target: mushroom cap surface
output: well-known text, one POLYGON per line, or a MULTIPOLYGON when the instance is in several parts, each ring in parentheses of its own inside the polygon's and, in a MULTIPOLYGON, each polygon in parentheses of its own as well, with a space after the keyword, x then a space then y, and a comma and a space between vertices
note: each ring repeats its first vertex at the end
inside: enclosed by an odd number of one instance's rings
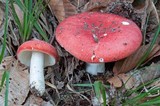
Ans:
POLYGON ((60 23, 57 28, 55 34, 56 34, 56 38, 59 43, 64 49, 77 58, 83 61, 91 63, 108 62, 116 61, 124 58, 130 55, 137 50, 140 45, 141 45, 142 39, 142 34, 138 26, 132 21, 123 17, 117 15, 111 14, 102 13, 94 12, 85 12, 80 14, 79 14, 69 17, 60 23))
POLYGON ((18 61, 19 59, 21 63, 26 65, 29 66, 30 66, 30 62, 32 53, 32 51, 36 51, 39 52, 44 53, 44 67, 48 66, 52 66, 53 65, 57 62, 59 58, 58 54, 56 50, 53 46, 46 42, 41 40, 35 39, 32 40, 24 42, 22 45, 21 44, 17 51, 17 55, 18 61))

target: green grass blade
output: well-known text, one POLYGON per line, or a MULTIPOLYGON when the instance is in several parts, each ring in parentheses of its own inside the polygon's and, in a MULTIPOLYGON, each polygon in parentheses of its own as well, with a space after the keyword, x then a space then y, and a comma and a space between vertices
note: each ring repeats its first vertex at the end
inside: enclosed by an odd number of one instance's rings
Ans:
MULTIPOLYGON (((139 106, 141 103, 142 105, 141 100, 145 98, 150 94, 157 93, 158 90, 160 90, 160 88, 157 88, 150 90, 147 92, 142 93, 137 95, 137 96, 134 97, 129 100, 127 99, 124 103, 124 105, 129 104, 134 104, 135 103, 139 105, 137 106, 139 106)), ((155 100, 153 100, 152 103, 155 102, 155 100)), ((158 101, 156 101, 156 102, 157 102, 158 101)), ((145 103, 146 103, 146 102, 145 101, 145 103)))
POLYGON ((11 1, 11 6, 12 12, 14 19, 18 26, 20 32, 20 36, 22 36, 23 31, 21 23, 15 9, 13 3, 14 5, 14 1, 12 0, 11 1))
POLYGON ((73 86, 84 87, 92 87, 94 85, 92 84, 73 84, 73 86))
POLYGON ((33 9, 33 12, 31 16, 33 16, 34 12, 36 15, 36 16, 31 18, 31 22, 34 26, 36 29, 40 34, 45 41, 48 42, 49 40, 46 33, 45 33, 38 22, 39 21, 37 21, 40 16, 40 15, 45 9, 47 5, 43 6, 42 3, 43 5, 43 0, 39 0, 36 4, 33 9), (39 11, 40 10, 42 11, 39 11))
POLYGON ((24 4, 20 1, 22 0, 14 0, 15 2, 24 13, 26 10, 24 4))
POLYGON ((6 71, 4 71, 2 76, 0 88, 0 93, 2 89, 3 88, 6 77, 6 71))
POLYGON ((100 89, 102 85, 103 84, 99 81, 95 81, 94 84, 93 84, 96 96, 98 99, 98 101, 101 97, 101 91, 100 90, 102 89, 100 89))
POLYGON ((160 96, 157 97, 147 101, 146 102, 139 105, 140 106, 149 106, 154 105, 158 104, 156 105, 160 104, 160 96))
POLYGON ((129 96, 134 93, 135 93, 139 90, 143 88, 143 87, 148 85, 160 79, 158 78, 156 79, 154 79, 149 81, 144 84, 139 85, 141 86, 135 87, 137 88, 133 90, 129 90, 123 95, 127 96, 129 96))
POLYGON ((155 34, 154 33, 154 37, 148 49, 142 58, 142 60, 141 58, 137 65, 136 68, 137 68, 144 62, 151 52, 154 45, 159 35, 160 31, 160 25, 159 23, 158 28, 155 34))
POLYGON ((103 106, 106 106, 106 91, 103 85, 102 85, 100 89, 101 89, 101 92, 103 100, 103 106))
POLYGON ((9 1, 7 0, 6 0, 5 13, 5 20, 4 33, 3 39, 4 39, 3 41, 3 45, 2 50, 0 56, 0 63, 1 63, 4 56, 4 55, 6 48, 6 41, 8 29, 8 17, 9 5, 8 6, 9 1))
POLYGON ((5 106, 8 106, 8 101, 9 89, 9 75, 10 75, 9 71, 6 71, 6 83, 5 96, 5 106))
POLYGON ((46 42, 50 41, 49 40, 46 34, 40 26, 38 22, 35 22, 34 27, 35 25, 35 27, 41 35, 46 42))
POLYGON ((32 11, 32 5, 33 1, 31 0, 29 0, 28 12, 31 13, 32 11))
MULTIPOLYGON (((23 37, 23 43, 25 41, 28 34, 27 35, 28 31, 28 27, 30 22, 28 20, 29 15, 28 17, 28 11, 24 11, 23 19, 24 17, 23 26, 24 30, 23 37)), ((29 0, 24 0, 24 4, 26 8, 27 10, 28 8, 28 4, 29 6, 28 1, 29 0)))

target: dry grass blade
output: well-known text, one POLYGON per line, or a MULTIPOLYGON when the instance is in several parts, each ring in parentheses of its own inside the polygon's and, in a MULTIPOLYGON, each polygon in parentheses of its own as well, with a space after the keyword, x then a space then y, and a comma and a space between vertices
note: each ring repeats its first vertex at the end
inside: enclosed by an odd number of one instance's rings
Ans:
POLYGON ((76 14, 76 7, 73 6, 69 0, 50 0, 49 4, 51 9, 52 13, 55 14, 55 15, 57 18, 59 22, 60 22, 66 18, 66 17, 76 14))
POLYGON ((59 92, 57 88, 54 84, 51 83, 46 81, 45 84, 54 89, 55 89, 59 97, 59 92))
POLYGON ((77 92, 70 87, 68 83, 66 86, 71 92, 83 97, 84 98, 90 103, 91 103, 89 99, 89 98, 84 95, 80 94, 82 93, 77 92))
MULTIPOLYGON (((149 43, 148 45, 144 45, 139 48, 135 53, 128 57, 122 60, 116 62, 113 68, 113 72, 116 74, 125 73, 130 70, 134 68, 138 63, 139 61, 143 56, 146 52, 148 48, 150 45, 149 43)), ((160 52, 160 46, 158 45, 154 45, 154 46, 151 53, 150 54, 146 60, 147 61, 149 59, 153 59, 151 58, 155 57, 155 55, 157 56, 156 52, 157 53, 159 50, 160 52)))

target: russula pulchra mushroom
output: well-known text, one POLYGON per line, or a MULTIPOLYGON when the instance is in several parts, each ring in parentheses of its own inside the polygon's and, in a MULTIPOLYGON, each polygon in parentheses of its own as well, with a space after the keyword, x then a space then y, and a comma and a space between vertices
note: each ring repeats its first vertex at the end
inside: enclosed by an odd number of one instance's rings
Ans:
POLYGON ((87 72, 93 75, 97 75, 97 73, 103 73, 105 70, 105 62, 111 62, 119 60, 124 58, 130 55, 137 50, 140 45, 141 45, 142 39, 142 35, 140 30, 138 26, 132 21, 123 17, 117 15, 104 13, 94 12, 86 12, 72 16, 69 17, 63 21, 59 24, 56 30, 56 38, 59 43, 64 49, 77 58, 85 62, 87 62, 86 69, 87 72))
POLYGON ((25 65, 30 67, 30 84, 31 92, 37 95, 38 96, 42 96, 44 94, 45 90, 44 72, 44 67, 50 66, 54 65, 57 61, 59 57, 57 52, 55 48, 51 45, 46 42, 36 39, 34 39, 32 40, 24 42, 22 45, 21 44, 17 51, 17 57, 20 62, 25 65))

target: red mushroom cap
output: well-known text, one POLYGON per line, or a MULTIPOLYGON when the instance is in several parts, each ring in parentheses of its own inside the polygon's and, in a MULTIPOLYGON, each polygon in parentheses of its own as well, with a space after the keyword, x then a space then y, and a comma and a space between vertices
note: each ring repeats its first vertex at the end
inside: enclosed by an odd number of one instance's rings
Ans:
POLYGON ((94 12, 87 12, 79 14, 70 17, 66 19, 60 23, 56 30, 56 38, 60 45, 65 48, 65 50, 72 54, 74 56, 83 61, 91 63, 106 62, 110 62, 119 60, 128 56, 132 54, 140 45, 142 41, 142 36, 141 32, 139 28, 135 23, 130 20, 117 15, 111 14, 102 13, 94 12))
POLYGON ((51 45, 46 42, 36 39, 35 39, 25 42, 18 48, 17 53, 17 58, 19 59, 21 63, 26 65, 29 66, 30 66, 30 63, 32 51, 36 51, 41 52, 45 54, 44 57, 44 65, 45 67, 48 66, 54 65, 59 58, 58 54, 55 48, 51 45))

